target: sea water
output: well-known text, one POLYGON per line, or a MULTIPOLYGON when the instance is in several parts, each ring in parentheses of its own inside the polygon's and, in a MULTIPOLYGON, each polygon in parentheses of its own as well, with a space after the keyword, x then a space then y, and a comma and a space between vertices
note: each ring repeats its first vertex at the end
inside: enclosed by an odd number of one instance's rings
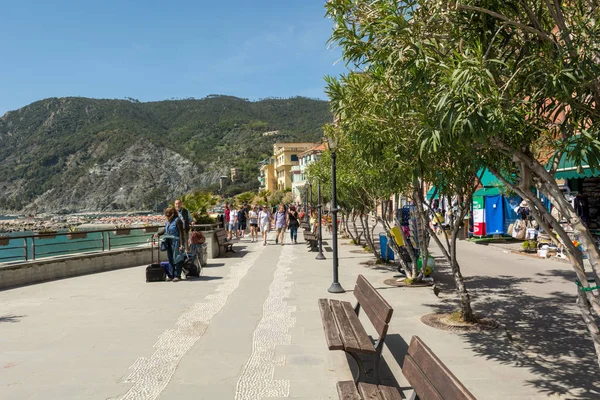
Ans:
MULTIPOLYGON (((86 238, 78 239, 69 239, 67 235, 58 235, 54 237, 43 238, 35 237, 35 260, 55 256, 61 256, 89 252, 97 252, 103 250, 103 246, 102 239, 104 238, 104 251, 108 249, 108 241, 110 236, 110 248, 115 249, 120 248, 135 247, 149 243, 151 237, 151 233, 145 233, 143 229, 131 230, 130 235, 116 235, 111 231, 88 233, 86 238)), ((0 234, 0 236, 19 237, 8 241, 8 245, 0 246, 0 263, 25 261, 25 248, 27 248, 27 259, 32 260, 34 250, 33 241, 34 232, 28 231, 23 232, 13 232, 6 234, 0 234)), ((67 233, 66 229, 62 231, 58 230, 59 233, 67 233)), ((86 232, 82 230, 78 232, 86 232)))

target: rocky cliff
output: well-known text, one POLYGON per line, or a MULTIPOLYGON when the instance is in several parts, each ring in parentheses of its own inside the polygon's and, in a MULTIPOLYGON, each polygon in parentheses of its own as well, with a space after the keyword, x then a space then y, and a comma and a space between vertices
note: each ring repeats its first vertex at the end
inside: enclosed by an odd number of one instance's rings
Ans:
POLYGON ((220 175, 227 175, 232 167, 238 168, 239 181, 227 188, 228 194, 257 187, 257 162, 269 155, 275 141, 315 141, 322 135, 321 127, 330 120, 327 102, 301 98, 255 102, 224 96, 212 96, 205 99, 142 103, 134 101, 75 98, 47 99, 6 114, 0 120, 0 209, 46 212, 99 211, 152 209, 186 192, 201 188, 216 190, 220 175), (273 135, 263 136, 264 131, 279 131, 273 135))

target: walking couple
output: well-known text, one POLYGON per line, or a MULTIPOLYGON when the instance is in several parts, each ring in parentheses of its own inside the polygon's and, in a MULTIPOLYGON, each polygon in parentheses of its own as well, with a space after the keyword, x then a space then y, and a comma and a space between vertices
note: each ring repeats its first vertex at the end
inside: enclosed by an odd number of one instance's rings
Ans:
POLYGON ((280 204, 278 211, 276 212, 274 216, 276 227, 276 244, 281 242, 281 245, 284 245, 285 232, 288 227, 290 230, 290 239, 292 243, 297 243, 297 233, 299 225, 299 216, 294 206, 291 206, 287 212, 283 204, 280 204))

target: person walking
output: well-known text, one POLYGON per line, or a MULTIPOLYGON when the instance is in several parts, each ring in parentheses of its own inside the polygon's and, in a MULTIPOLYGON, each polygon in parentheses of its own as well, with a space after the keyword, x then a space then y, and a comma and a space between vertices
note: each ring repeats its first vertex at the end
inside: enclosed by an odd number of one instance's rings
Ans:
POLYGON ((230 207, 228 202, 225 202, 224 207, 224 227, 228 234, 229 236, 229 231, 230 211, 230 207))
POLYGON ((289 221, 288 213, 285 210, 285 206, 281 203, 278 210, 274 216, 276 228, 276 245, 280 240, 282 245, 284 245, 284 239, 285 231, 288 225, 289 221))
POLYGON ((258 218, 263 239, 263 245, 266 246, 267 244, 267 237, 270 230, 271 217, 271 213, 269 212, 268 207, 265 206, 260 209, 258 214, 258 218))
POLYGON ((237 218, 237 209, 236 211, 232 203, 230 206, 229 221, 228 241, 229 240, 231 240, 234 232, 235 232, 236 238, 238 237, 237 224, 238 223, 237 218))
POLYGON ((242 205, 237 213, 237 218, 238 224, 237 228, 238 232, 238 236, 243 239, 247 226, 247 222, 248 214, 246 209, 244 205, 242 205))
POLYGON ((291 206, 288 213, 288 225, 290 232, 290 236, 291 242, 297 244, 297 232, 300 225, 299 220, 299 215, 297 211, 296 210, 295 206, 291 206))
POLYGON ((258 239, 258 214, 259 214, 257 205, 254 205, 250 210, 248 213, 248 217, 250 228, 251 241, 254 242, 258 239))
POLYGON ((169 274, 174 278, 169 278, 169 281, 177 282, 177 281, 181 280, 181 276, 184 258, 184 246, 181 240, 184 236, 184 225, 182 220, 174 207, 169 207, 165 210, 164 214, 167 219, 164 232, 158 234, 155 236, 164 236, 163 240, 165 240, 167 245, 167 254, 169 262, 169 274))

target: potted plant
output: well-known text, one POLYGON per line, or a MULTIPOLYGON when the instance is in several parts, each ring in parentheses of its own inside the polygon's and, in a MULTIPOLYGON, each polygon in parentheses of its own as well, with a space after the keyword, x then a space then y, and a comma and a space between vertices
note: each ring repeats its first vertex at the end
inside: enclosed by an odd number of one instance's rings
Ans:
POLYGON ((87 237, 87 233, 85 232, 80 232, 76 226, 70 226, 69 229, 68 239, 72 240, 77 239, 83 239, 87 237))
POLYGON ((131 231, 130 227, 127 225, 116 225, 115 228, 114 232, 113 230, 114 235, 118 236, 123 235, 129 235, 131 231))
POLYGON ((537 242, 534 240, 527 240, 522 243, 523 252, 532 253, 536 251, 537 249, 537 242))
POLYGON ((52 239, 56 238, 57 231, 46 227, 44 227, 39 231, 37 233, 37 237, 40 239, 52 239))
POLYGON ((0 246, 5 246, 9 244, 10 237, 8 236, 0 236, 0 246))

